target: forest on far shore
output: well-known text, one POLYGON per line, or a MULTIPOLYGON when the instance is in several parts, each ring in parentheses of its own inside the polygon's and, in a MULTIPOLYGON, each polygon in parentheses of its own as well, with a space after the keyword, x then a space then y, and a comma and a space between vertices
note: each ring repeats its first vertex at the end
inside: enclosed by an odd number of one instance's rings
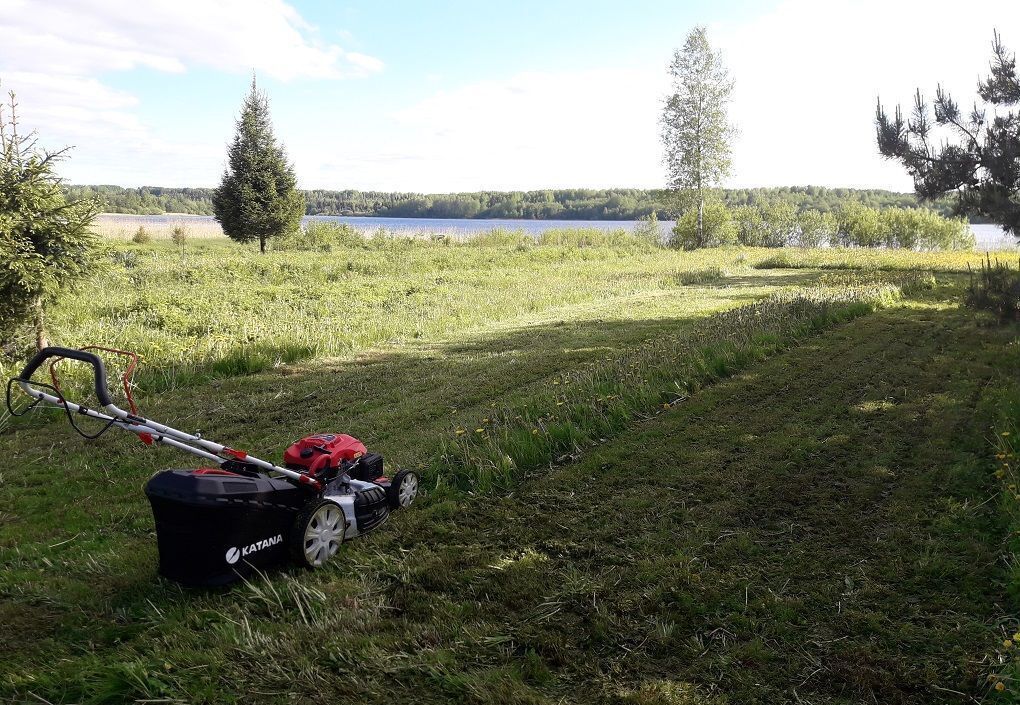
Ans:
MULTIPOLYGON (((468 193, 432 194, 346 190, 304 190, 307 215, 367 216, 421 218, 488 218, 598 220, 636 220, 662 208, 659 191, 640 189, 549 189, 530 191, 487 191, 468 193)), ((728 208, 778 201, 789 203, 801 211, 833 212, 845 200, 855 200, 875 209, 918 207, 920 203, 915 195, 875 189, 804 187, 722 189, 719 193, 728 208)), ((130 188, 108 185, 64 185, 68 197, 74 199, 98 196, 104 201, 103 212, 147 215, 170 213, 213 215, 211 188, 148 187, 130 188)), ((928 205, 943 215, 951 213, 951 201, 947 198, 928 205)))

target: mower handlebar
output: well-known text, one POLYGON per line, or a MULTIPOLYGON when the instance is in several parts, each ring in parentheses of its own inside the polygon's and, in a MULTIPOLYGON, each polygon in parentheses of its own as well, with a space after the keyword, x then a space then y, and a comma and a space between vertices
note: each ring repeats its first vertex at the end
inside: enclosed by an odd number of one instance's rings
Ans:
POLYGON ((105 368, 101 358, 96 354, 82 350, 52 346, 48 346, 37 352, 29 361, 18 378, 21 382, 31 383, 31 377, 40 366, 48 359, 52 357, 72 359, 89 364, 93 367, 96 397, 104 407, 113 403, 109 393, 105 368))

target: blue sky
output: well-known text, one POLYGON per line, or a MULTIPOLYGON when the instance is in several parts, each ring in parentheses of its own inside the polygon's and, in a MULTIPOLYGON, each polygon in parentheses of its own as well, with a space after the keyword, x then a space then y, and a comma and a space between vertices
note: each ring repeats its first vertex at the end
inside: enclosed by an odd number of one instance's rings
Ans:
POLYGON ((975 80, 987 65, 992 28, 997 26, 1011 45, 1020 49, 1020 2, 975 0, 962 13, 958 2, 901 0, 725 0, 721 2, 326 2, 267 0, 171 0, 127 2, 108 0, 0 0, 0 86, 18 92, 24 124, 37 128, 46 146, 76 145, 62 172, 74 183, 211 186, 219 179, 236 112, 253 70, 270 97, 277 134, 286 145, 302 187, 441 191, 562 187, 660 186, 663 179, 656 122, 668 84, 664 67, 693 24, 707 24, 713 43, 723 51, 737 85, 730 113, 740 129, 729 186, 806 184, 910 189, 909 178, 874 152, 872 121, 876 94, 890 103, 909 101, 916 86, 931 92, 941 80, 966 104, 972 99, 975 80))

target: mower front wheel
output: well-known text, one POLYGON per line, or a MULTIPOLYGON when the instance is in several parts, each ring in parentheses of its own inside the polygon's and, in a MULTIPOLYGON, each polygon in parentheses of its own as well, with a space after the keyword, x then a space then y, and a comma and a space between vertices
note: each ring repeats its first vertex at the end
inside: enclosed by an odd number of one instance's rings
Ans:
POLYGON ((343 509, 335 502, 323 498, 312 502, 297 515, 291 534, 290 547, 292 558, 300 565, 307 568, 319 568, 337 553, 344 539, 346 527, 346 521, 343 509))
POLYGON ((414 502, 418 494, 419 480, 418 475, 412 471, 406 470, 400 470, 393 478, 387 491, 387 497, 392 510, 407 508, 414 502))

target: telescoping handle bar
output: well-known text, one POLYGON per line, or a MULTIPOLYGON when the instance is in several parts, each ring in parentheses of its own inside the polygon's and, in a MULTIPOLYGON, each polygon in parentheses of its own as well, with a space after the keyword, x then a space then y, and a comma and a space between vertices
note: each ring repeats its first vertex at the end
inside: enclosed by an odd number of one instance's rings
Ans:
POLYGON ((23 391, 36 401, 62 407, 70 413, 76 413, 103 421, 136 434, 145 443, 159 442, 222 465, 233 460, 249 463, 264 470, 278 473, 318 490, 322 488, 321 483, 309 475, 272 464, 240 451, 167 426, 121 409, 114 404, 109 394, 106 372, 102 359, 94 353, 84 350, 51 346, 42 349, 34 355, 16 380, 23 391), (103 408, 103 412, 66 400, 58 388, 51 389, 57 394, 52 394, 33 385, 32 376, 48 358, 64 358, 77 360, 92 365, 96 396, 103 408))

